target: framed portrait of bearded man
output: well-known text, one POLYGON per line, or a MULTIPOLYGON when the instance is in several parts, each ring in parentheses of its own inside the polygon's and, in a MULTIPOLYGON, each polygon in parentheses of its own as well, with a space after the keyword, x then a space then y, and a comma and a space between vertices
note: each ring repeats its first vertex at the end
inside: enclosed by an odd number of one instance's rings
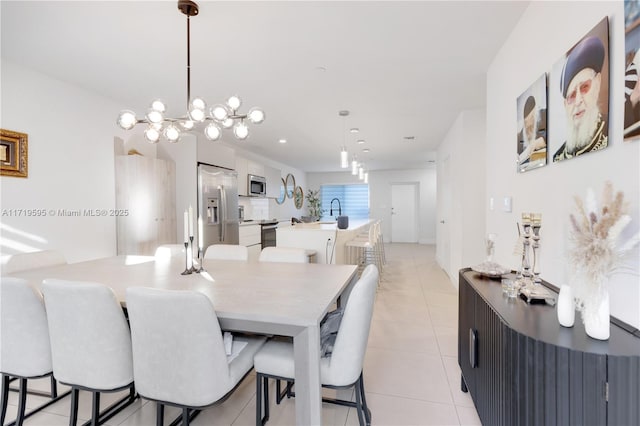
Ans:
POLYGON ((609 78, 609 31, 608 18, 605 17, 581 39, 554 65, 550 76, 549 89, 549 149, 554 162, 570 159, 584 154, 601 150, 608 146, 609 78))
POLYGON ((624 139, 627 141, 640 139, 640 81, 639 77, 640 67, 640 0, 625 0, 624 6, 625 16, 625 82, 624 93, 625 97, 624 106, 624 139))
POLYGON ((517 126, 518 130, 517 137, 517 168, 519 172, 524 172, 547 165, 547 79, 545 73, 539 78, 517 98, 517 126))

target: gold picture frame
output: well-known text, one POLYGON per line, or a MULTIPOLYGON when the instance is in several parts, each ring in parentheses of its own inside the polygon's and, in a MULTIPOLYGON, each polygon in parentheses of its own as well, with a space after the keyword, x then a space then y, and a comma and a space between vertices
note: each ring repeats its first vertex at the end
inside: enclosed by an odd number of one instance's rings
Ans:
POLYGON ((4 129, 0 129, 0 175, 5 176, 19 177, 28 178, 28 134, 4 129))

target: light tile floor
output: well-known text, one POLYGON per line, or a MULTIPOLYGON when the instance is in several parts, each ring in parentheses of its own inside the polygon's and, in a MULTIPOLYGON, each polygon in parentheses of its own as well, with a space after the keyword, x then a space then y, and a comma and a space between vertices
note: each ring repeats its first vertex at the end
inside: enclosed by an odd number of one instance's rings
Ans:
MULTIPOLYGON (((481 424, 469 395, 460 391, 460 370, 457 363, 457 291, 448 277, 435 262, 435 245, 386 244, 387 262, 377 296, 364 369, 365 389, 374 425, 477 425, 481 424)), ((251 373, 231 397, 222 404, 204 411, 194 420, 193 425, 255 425, 255 374, 251 373)), ((138 399, 134 404, 107 422, 109 426, 155 425, 155 403, 138 399)), ((70 402, 68 397, 27 420, 24 424, 45 426, 68 425, 70 402)), ((285 400, 279 405, 275 405, 275 387, 272 380, 270 426, 293 425, 295 421, 295 399, 285 400)), ((355 409, 327 404, 323 404, 323 423, 327 425, 358 425, 355 409)), ((88 393, 81 392, 79 416, 80 424, 89 418, 91 401, 88 393)), ((14 420, 17 409, 17 394, 11 391, 6 421, 14 420)), ((48 380, 33 380, 30 387, 44 390, 48 389, 48 380)), ((165 414, 165 424, 180 413, 178 409, 167 407, 165 414)), ((122 394, 103 394, 102 406, 110 404, 122 394)), ((29 395, 28 406, 32 407, 42 402, 43 398, 29 395)), ((353 399, 353 391, 337 391, 340 398, 353 399)), ((335 397, 336 391, 324 390, 325 394, 335 397)))

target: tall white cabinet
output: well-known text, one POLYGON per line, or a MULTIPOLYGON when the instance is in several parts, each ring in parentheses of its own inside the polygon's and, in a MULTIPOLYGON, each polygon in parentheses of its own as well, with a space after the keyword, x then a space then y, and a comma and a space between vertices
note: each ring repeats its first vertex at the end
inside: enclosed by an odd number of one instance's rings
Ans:
POLYGON ((117 253, 133 255, 153 255, 158 245, 176 242, 176 180, 175 163, 166 160, 136 155, 123 155, 115 157, 116 203, 116 208, 124 214, 116 217, 117 235, 117 253))

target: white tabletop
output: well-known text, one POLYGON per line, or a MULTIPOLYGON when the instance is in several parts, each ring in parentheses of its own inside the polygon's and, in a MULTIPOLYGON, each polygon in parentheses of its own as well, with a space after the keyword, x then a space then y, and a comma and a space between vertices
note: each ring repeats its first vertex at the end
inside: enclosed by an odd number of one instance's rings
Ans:
POLYGON ((116 257, 18 272, 10 275, 26 279, 38 289, 43 279, 52 278, 71 280, 100 282, 112 288, 121 302, 125 304, 126 287, 143 286, 170 289, 189 289, 199 291, 207 295, 212 301, 223 328, 227 329, 293 336, 296 359, 296 380, 297 384, 296 411, 297 424, 321 424, 321 411, 319 370, 319 322, 330 307, 355 277, 356 267, 352 265, 301 264, 284 263, 249 263, 237 261, 204 260, 204 272, 199 274, 179 275, 185 268, 183 258, 179 257, 158 260, 145 256, 118 256, 116 257))

